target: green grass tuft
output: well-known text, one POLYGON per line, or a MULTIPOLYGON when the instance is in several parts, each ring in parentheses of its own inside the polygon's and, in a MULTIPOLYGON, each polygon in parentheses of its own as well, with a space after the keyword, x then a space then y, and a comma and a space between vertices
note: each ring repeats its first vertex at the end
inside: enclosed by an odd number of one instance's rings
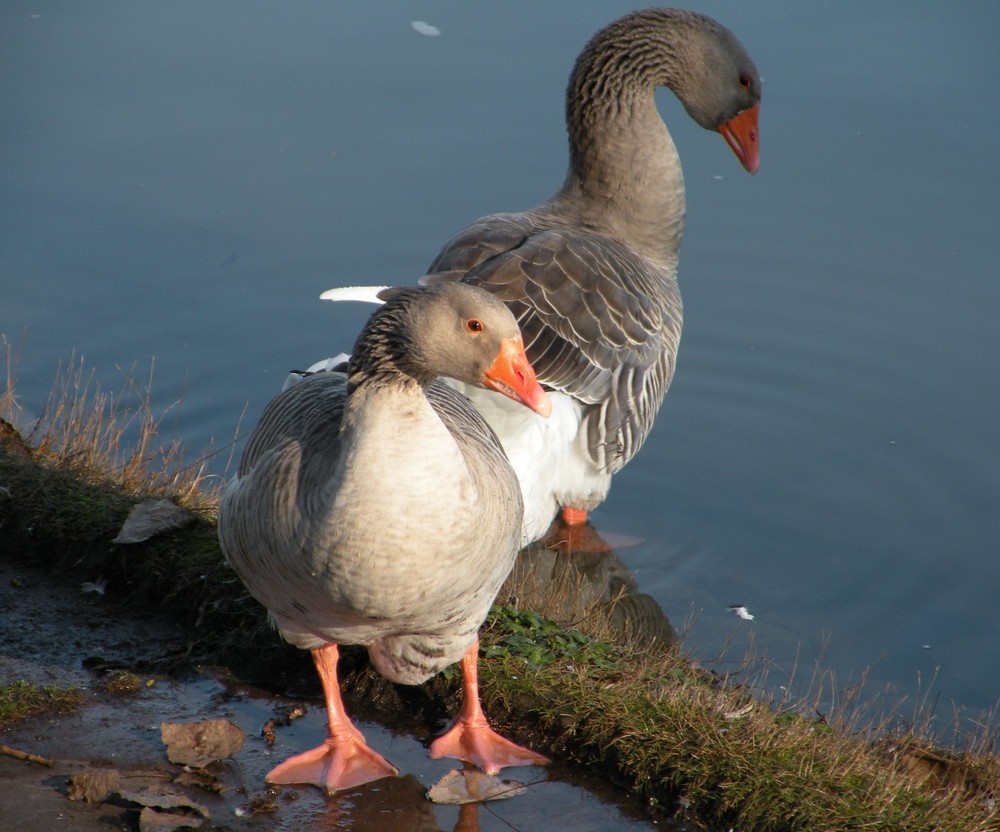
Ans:
POLYGON ((82 705, 85 701, 83 692, 74 688, 64 688, 52 686, 44 687, 21 681, 15 681, 11 683, 0 685, 0 731, 5 730, 15 723, 44 714, 59 714, 71 712, 82 705))

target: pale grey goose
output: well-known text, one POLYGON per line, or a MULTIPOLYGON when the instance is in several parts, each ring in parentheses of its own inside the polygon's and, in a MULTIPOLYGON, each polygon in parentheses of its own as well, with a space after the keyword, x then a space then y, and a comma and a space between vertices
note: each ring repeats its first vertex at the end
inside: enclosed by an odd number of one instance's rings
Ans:
POLYGON ((431 757, 456 756, 492 774, 502 766, 546 762, 545 758, 495 735, 482 715, 477 692, 477 632, 514 561, 520 539, 522 504, 518 483, 492 430, 460 394, 435 379, 443 375, 496 390, 544 415, 549 405, 523 352, 517 325, 507 307, 484 291, 462 284, 395 290, 370 319, 354 346, 349 373, 317 372, 271 400, 249 440, 237 476, 223 494, 218 515, 219 538, 227 558, 251 594, 267 608, 285 640, 311 651, 325 691, 330 735, 320 747, 292 757, 268 773, 270 783, 315 783, 331 792, 397 773, 394 767, 370 748, 344 711, 337 679, 338 644, 365 644, 376 668, 392 681, 415 685, 461 659, 466 699, 454 726, 431 745, 431 757))

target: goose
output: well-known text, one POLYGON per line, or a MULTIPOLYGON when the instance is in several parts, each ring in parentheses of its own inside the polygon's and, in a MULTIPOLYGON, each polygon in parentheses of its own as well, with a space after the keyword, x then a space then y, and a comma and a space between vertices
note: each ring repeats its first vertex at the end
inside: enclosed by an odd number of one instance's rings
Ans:
POLYGON ((606 498, 612 477, 636 454, 649 434, 674 373, 682 323, 682 302, 676 279, 685 215, 685 191, 680 161, 672 139, 655 105, 654 89, 663 85, 673 91, 693 120, 706 129, 720 132, 747 172, 755 173, 759 165, 758 117, 762 83, 753 62, 733 33, 711 18, 686 10, 657 8, 633 12, 609 24, 589 41, 575 63, 565 96, 570 168, 562 186, 551 198, 527 212, 491 214, 472 223, 442 247, 421 284, 461 281, 485 288, 509 305, 521 328, 527 354, 552 403, 552 416, 545 420, 489 391, 458 385, 497 432, 524 491, 526 536, 532 541, 543 537, 560 509, 565 531, 585 525, 588 513, 606 498))
POLYGON ((547 758, 502 738, 489 726, 478 699, 478 631, 515 560, 521 535, 522 505, 518 482, 493 431, 463 397, 437 378, 444 375, 493 389, 544 417, 550 406, 526 358, 515 320, 504 304, 479 288, 456 283, 389 290, 352 348, 348 374, 320 371, 292 385, 269 402, 249 439, 237 475, 222 494, 218 515, 219 539, 227 559, 250 593, 265 606, 284 639, 310 651, 324 690, 329 728, 326 741, 279 764, 265 776, 273 784, 315 784, 330 793, 399 773, 393 765, 369 747, 345 711, 337 677, 338 644, 364 644, 377 671, 394 682, 417 685, 456 661, 461 663, 464 701, 452 727, 430 745, 430 757, 456 757, 494 775, 503 766, 547 763, 547 758))

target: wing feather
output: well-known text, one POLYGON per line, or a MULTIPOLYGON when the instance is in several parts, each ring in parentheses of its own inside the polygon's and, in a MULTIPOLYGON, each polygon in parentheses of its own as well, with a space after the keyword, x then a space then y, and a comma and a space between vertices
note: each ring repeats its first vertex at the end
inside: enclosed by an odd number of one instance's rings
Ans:
POLYGON ((510 306, 521 328, 526 350, 541 384, 572 396, 588 406, 583 419, 590 455, 601 470, 618 471, 639 448, 648 434, 673 374, 682 321, 682 307, 675 276, 611 239, 579 227, 552 224, 546 218, 530 213, 489 216, 471 225, 448 243, 432 264, 427 282, 461 279, 490 290, 510 306))

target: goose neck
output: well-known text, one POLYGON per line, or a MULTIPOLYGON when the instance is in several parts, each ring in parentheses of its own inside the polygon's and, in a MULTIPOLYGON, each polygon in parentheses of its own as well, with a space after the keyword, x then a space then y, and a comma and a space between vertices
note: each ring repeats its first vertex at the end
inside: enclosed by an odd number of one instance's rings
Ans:
POLYGON ((567 90, 566 116, 570 162, 565 184, 545 207, 615 237, 665 265, 675 264, 683 231, 685 208, 683 175, 676 148, 655 104, 656 86, 674 87, 677 64, 671 42, 658 34, 633 32, 618 37, 612 33, 591 42, 578 59, 567 90))

